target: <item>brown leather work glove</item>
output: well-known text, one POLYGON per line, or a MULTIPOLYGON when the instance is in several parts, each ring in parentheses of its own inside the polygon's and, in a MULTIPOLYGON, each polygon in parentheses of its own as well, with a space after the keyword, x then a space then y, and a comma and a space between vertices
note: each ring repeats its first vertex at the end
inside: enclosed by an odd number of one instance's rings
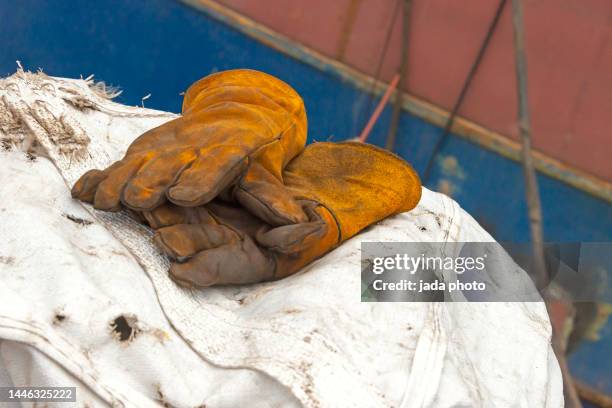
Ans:
POLYGON ((317 143, 310 145, 286 167, 283 177, 287 188, 301 205, 308 217, 308 221, 274 228, 253 215, 248 205, 234 206, 217 200, 204 207, 188 208, 166 205, 144 215, 152 227, 158 229, 155 240, 160 249, 175 261, 170 268, 171 278, 185 286, 210 286, 218 284, 243 284, 283 278, 296 272, 304 266, 325 254, 369 225, 392 215, 410 210, 416 206, 421 197, 421 182, 409 164, 388 151, 366 144, 348 142, 344 143, 317 143))
POLYGON ((306 216, 282 185, 282 170, 290 160, 302 151, 306 142, 307 124, 306 115, 302 99, 289 85, 267 74, 251 70, 230 70, 210 75, 193 84, 186 93, 183 104, 183 115, 143 134, 130 145, 124 158, 104 170, 90 170, 79 179, 72 189, 72 197, 91 203, 98 209, 112 211, 119 210, 122 202, 129 209, 142 211, 151 210, 168 200, 180 206, 193 207, 205 204, 221 194, 248 206, 271 226, 306 221, 306 216))

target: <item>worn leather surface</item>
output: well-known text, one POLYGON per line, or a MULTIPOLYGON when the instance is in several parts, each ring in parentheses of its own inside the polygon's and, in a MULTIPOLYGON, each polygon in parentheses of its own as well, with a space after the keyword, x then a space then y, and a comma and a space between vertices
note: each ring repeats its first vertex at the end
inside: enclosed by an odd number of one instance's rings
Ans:
POLYGON ((252 207, 267 207, 267 222, 278 225, 306 220, 305 215, 282 187, 281 173, 286 164, 302 150, 306 141, 307 123, 303 100, 289 85, 267 74, 251 70, 230 70, 210 75, 194 83, 187 91, 184 99, 182 116, 146 132, 130 145, 124 157, 104 170, 90 170, 77 181, 72 190, 73 197, 93 203, 96 209, 116 211, 123 205, 134 210, 150 210, 169 200, 178 205, 190 207, 205 204, 222 193, 239 201, 248 201, 252 207), (261 201, 253 203, 254 195, 261 201))
POLYGON ((283 175, 287 190, 291 192, 309 218, 306 222, 274 227, 253 214, 249 205, 237 206, 218 200, 205 207, 188 208, 167 204, 144 214, 150 225, 158 230, 155 240, 162 251, 175 261, 170 270, 171 276, 181 284, 189 286, 211 286, 217 284, 253 283, 289 276, 334 248, 366 227, 389 216, 415 208, 421 196, 421 185, 417 175, 407 162, 384 150, 370 145, 348 142, 344 143, 317 143, 310 145, 288 165, 283 175))
MULTIPOLYGON (((102 170, 90 170, 77 181, 72 190, 73 197, 92 203, 96 209, 116 211, 125 206, 130 210, 156 217, 164 222, 150 222, 150 225, 164 224, 156 240, 162 250, 174 260, 170 274, 180 283, 201 286, 231 283, 253 283, 288 276, 329 251, 367 226, 388 216, 414 208, 420 197, 420 180, 410 166, 395 155, 370 145, 355 143, 316 143, 304 151, 307 127, 304 105, 298 94, 285 83, 265 73, 249 70, 233 70, 210 75, 194 83, 185 94, 182 116, 145 132, 130 145, 123 159, 102 170), (183 208, 198 208, 218 198, 217 209, 208 209, 218 213, 222 201, 238 204, 232 215, 218 214, 196 222, 180 222, 169 219, 186 217, 183 208), (258 230, 246 231, 236 218, 254 220, 250 224, 260 224, 258 230)), ((195 209, 190 217, 203 211, 195 209)))

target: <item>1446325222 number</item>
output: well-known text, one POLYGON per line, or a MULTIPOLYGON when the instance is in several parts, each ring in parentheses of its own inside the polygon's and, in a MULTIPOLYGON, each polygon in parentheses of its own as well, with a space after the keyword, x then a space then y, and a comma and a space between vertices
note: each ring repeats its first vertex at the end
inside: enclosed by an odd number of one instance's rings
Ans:
POLYGON ((0 387, 0 402, 22 401, 23 402, 38 402, 42 401, 55 402, 76 402, 76 387, 0 387))

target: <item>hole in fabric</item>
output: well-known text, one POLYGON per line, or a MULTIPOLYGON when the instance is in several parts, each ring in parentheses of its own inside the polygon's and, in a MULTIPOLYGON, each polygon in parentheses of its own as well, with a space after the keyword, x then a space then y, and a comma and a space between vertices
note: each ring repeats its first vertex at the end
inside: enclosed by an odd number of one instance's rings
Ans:
POLYGON ((110 326, 112 333, 115 338, 121 342, 128 342, 134 339, 140 332, 137 326, 137 318, 134 316, 128 316, 120 315, 110 322, 110 326))

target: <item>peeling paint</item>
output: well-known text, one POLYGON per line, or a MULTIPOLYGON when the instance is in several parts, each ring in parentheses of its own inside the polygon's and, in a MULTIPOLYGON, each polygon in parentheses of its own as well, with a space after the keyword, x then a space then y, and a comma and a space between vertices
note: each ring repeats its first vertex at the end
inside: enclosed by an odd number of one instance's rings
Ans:
POLYGON ((450 197, 452 197, 457 191, 458 190, 455 184, 450 181, 446 179, 440 179, 438 182, 437 187, 437 191, 446 195, 450 197))
POLYGON ((450 155, 446 156, 441 156, 436 160, 441 169, 443 175, 449 177, 453 177, 459 180, 466 180, 466 174, 464 170, 459 163, 458 159, 455 156, 450 155))

